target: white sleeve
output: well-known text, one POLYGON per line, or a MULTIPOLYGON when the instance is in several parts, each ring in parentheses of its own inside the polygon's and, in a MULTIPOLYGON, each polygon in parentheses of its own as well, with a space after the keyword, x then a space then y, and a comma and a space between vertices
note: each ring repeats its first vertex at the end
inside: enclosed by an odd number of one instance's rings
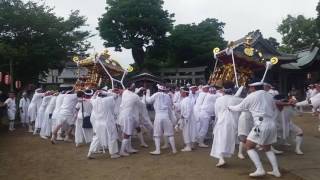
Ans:
POLYGON ((233 106, 229 106, 229 109, 233 111, 237 111, 238 112, 248 110, 249 108, 250 102, 249 104, 250 100, 249 98, 245 98, 240 104, 233 106))
POLYGON ((4 104, 9 105, 11 103, 11 99, 9 98, 5 100, 7 101, 4 102, 4 104))
POLYGON ((157 93, 153 94, 150 98, 150 93, 147 93, 146 100, 147 103, 150 104, 154 103, 156 95, 157 95, 157 93))

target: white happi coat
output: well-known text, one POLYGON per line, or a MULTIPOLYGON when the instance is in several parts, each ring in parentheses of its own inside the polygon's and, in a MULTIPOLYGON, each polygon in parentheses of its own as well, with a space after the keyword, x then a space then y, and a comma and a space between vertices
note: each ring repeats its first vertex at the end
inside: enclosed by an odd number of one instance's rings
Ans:
POLYGON ((38 110, 36 119, 35 124, 35 128, 41 128, 45 118, 45 111, 50 101, 51 97, 52 96, 46 96, 44 97, 43 98, 41 104, 38 110))
POLYGON ((57 96, 52 96, 46 108, 45 113, 43 121, 41 128, 40 135, 43 136, 50 136, 52 131, 52 114, 55 108, 56 100, 57 96))
POLYGON ((284 106, 281 111, 278 108, 277 110, 278 114, 277 118, 278 136, 279 137, 285 140, 290 136, 290 132, 294 132, 296 136, 297 135, 301 134, 304 132, 300 128, 293 123, 291 119, 295 116, 297 112, 295 110, 292 106, 284 106))
POLYGON ((210 155, 216 158, 227 157, 231 157, 231 156, 234 152, 236 142, 237 132, 237 122, 239 117, 239 113, 230 111, 228 108, 230 106, 239 104, 241 102, 241 98, 235 97, 231 95, 225 95, 221 97, 219 97, 216 101, 215 106, 215 110, 217 122, 216 123, 213 131, 214 137, 211 151, 210 155))
POLYGON ((183 139, 185 144, 187 144, 191 143, 191 136, 190 131, 191 133, 190 125, 192 116, 193 106, 192 102, 190 98, 191 97, 186 97, 182 99, 180 103, 180 109, 181 117, 178 123, 179 127, 182 131, 183 139))
POLYGON ((38 110, 42 102, 42 98, 44 97, 44 93, 39 93, 35 92, 30 103, 28 110, 28 114, 30 121, 31 122, 32 122, 36 121, 36 117, 37 117, 38 110))
POLYGON ((76 108, 78 110, 77 119, 75 125, 75 142, 76 144, 85 143, 90 143, 93 137, 93 132, 92 128, 83 128, 83 118, 86 117, 91 116, 92 108, 92 104, 90 99, 87 99, 83 98, 77 103, 76 108))
POLYGON ((3 103, 6 104, 7 108, 7 111, 8 119, 11 121, 15 120, 16 110, 16 105, 15 98, 11 99, 13 98, 9 98, 3 103))
POLYGON ((57 125, 58 122, 57 122, 59 118, 59 112, 61 108, 61 106, 63 102, 63 100, 64 94, 59 94, 56 99, 55 107, 53 112, 52 115, 52 131, 54 130, 57 125))
POLYGON ((139 107, 140 99, 138 95, 133 92, 132 92, 129 90, 125 90, 122 94, 122 98, 120 106, 119 118, 118 122, 119 124, 122 128, 123 133, 127 134, 128 135, 133 135, 134 129, 138 127, 139 125, 139 107))
MULTIPOLYGON (((94 116, 94 123, 95 125, 93 127, 96 134, 97 140, 101 146, 105 148, 108 147, 109 151, 110 154, 114 154, 118 152, 118 146, 117 142, 118 136, 116 125, 115 116, 114 117, 115 99, 117 97, 111 96, 107 96, 109 97, 98 97, 94 99, 91 100, 92 104, 92 116, 94 116)), ((97 143, 92 141, 92 145, 97 143)), ((95 149, 95 148, 90 146, 90 149, 95 149)))
POLYGON ((63 103, 62 101, 61 107, 59 111, 58 122, 58 124, 61 124, 66 123, 70 125, 73 125, 76 118, 76 105, 78 101, 78 98, 76 94, 65 94, 63 98, 63 103))
POLYGON ((26 97, 22 97, 20 100, 19 105, 20 110, 20 114, 21 122, 24 123, 29 123, 28 113, 28 109, 30 104, 30 99, 26 97))
POLYGON ((177 123, 173 121, 175 121, 172 117, 173 113, 172 106, 172 101, 169 95, 163 92, 158 92, 154 94, 150 97, 149 90, 147 93, 146 102, 150 104, 153 104, 155 112, 154 129, 154 136, 157 137, 161 137, 162 135, 167 136, 173 136, 174 134, 174 124, 177 123))
POLYGON ((231 110, 241 112, 239 111, 244 111, 249 110, 252 115, 254 122, 254 126, 248 135, 247 139, 257 144, 262 145, 270 145, 276 142, 277 138, 277 133, 276 120, 277 114, 275 102, 272 95, 267 92, 263 90, 259 90, 249 94, 239 105, 229 107, 231 110), (257 131, 259 128, 260 132, 257 131))

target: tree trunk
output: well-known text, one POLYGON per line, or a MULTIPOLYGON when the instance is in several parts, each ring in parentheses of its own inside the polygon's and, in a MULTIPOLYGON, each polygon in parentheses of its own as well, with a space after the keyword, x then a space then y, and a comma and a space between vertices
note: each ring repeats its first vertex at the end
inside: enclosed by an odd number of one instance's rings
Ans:
POLYGON ((135 62, 140 68, 144 62, 145 53, 142 47, 142 46, 138 47, 133 47, 132 50, 132 55, 135 62))

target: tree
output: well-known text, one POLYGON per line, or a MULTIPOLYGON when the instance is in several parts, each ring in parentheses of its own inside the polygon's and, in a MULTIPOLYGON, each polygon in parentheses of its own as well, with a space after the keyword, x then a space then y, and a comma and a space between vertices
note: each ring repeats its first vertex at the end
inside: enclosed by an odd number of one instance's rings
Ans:
POLYGON ((0 68, 1 71, 9 71, 8 65, 10 61, 13 62, 14 72, 14 77, 26 83, 33 82, 38 82, 38 76, 50 68, 60 67, 63 61, 70 60, 70 57, 75 54, 84 54, 86 50, 90 47, 90 43, 86 39, 90 36, 90 32, 78 30, 79 28, 85 25, 86 19, 84 16, 80 16, 78 11, 72 11, 69 17, 66 19, 57 16, 53 13, 53 9, 43 4, 40 4, 29 1, 25 3, 20 0, 2 0, 0 3, 0 54, 1 63, 0 68))
POLYGON ((179 67, 188 64, 189 66, 193 66, 208 65, 209 62, 212 62, 213 57, 212 48, 218 47, 222 49, 226 46, 226 42, 222 36, 224 32, 223 30, 225 23, 220 22, 216 19, 207 19, 198 24, 184 24, 178 25, 173 29, 169 38, 170 45, 169 50, 169 65, 179 67))
POLYGON ((320 34, 320 2, 319 0, 317 7, 316 6, 317 16, 316 20, 317 28, 317 32, 319 36, 320 34))
POLYGON ((163 0, 107 0, 106 13, 99 20, 99 26, 98 28, 100 35, 105 41, 104 45, 107 47, 114 47, 116 51, 121 51, 122 48, 131 49, 133 58, 138 66, 142 66, 143 65, 147 49, 154 46, 166 37, 167 32, 171 30, 173 21, 172 18, 174 15, 163 9, 163 0))
POLYGON ((316 22, 315 19, 311 18, 306 18, 302 15, 297 15, 299 16, 295 17, 288 15, 286 19, 285 18, 279 26, 278 26, 277 30, 282 36, 282 50, 286 51, 287 52, 292 52, 295 50, 307 47, 309 46, 317 40, 319 36, 316 26, 316 22))

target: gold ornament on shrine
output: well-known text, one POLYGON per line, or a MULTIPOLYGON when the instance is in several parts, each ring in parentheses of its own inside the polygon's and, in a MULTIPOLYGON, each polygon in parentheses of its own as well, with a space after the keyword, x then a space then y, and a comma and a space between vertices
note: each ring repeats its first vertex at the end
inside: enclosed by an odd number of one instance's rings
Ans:
POLYGON ((277 57, 272 57, 270 60, 271 64, 273 65, 277 64, 279 60, 278 59, 277 57))
POLYGON ((78 56, 74 56, 73 59, 74 62, 78 63, 79 61, 79 57, 78 56))
POLYGON ((248 47, 249 48, 245 48, 244 51, 244 52, 247 56, 252 57, 254 54, 254 48, 248 47))
POLYGON ((213 49, 213 53, 216 54, 220 52, 220 49, 217 47, 213 49))
POLYGON ((127 72, 132 72, 134 70, 132 66, 129 65, 128 69, 127 67, 127 72))

